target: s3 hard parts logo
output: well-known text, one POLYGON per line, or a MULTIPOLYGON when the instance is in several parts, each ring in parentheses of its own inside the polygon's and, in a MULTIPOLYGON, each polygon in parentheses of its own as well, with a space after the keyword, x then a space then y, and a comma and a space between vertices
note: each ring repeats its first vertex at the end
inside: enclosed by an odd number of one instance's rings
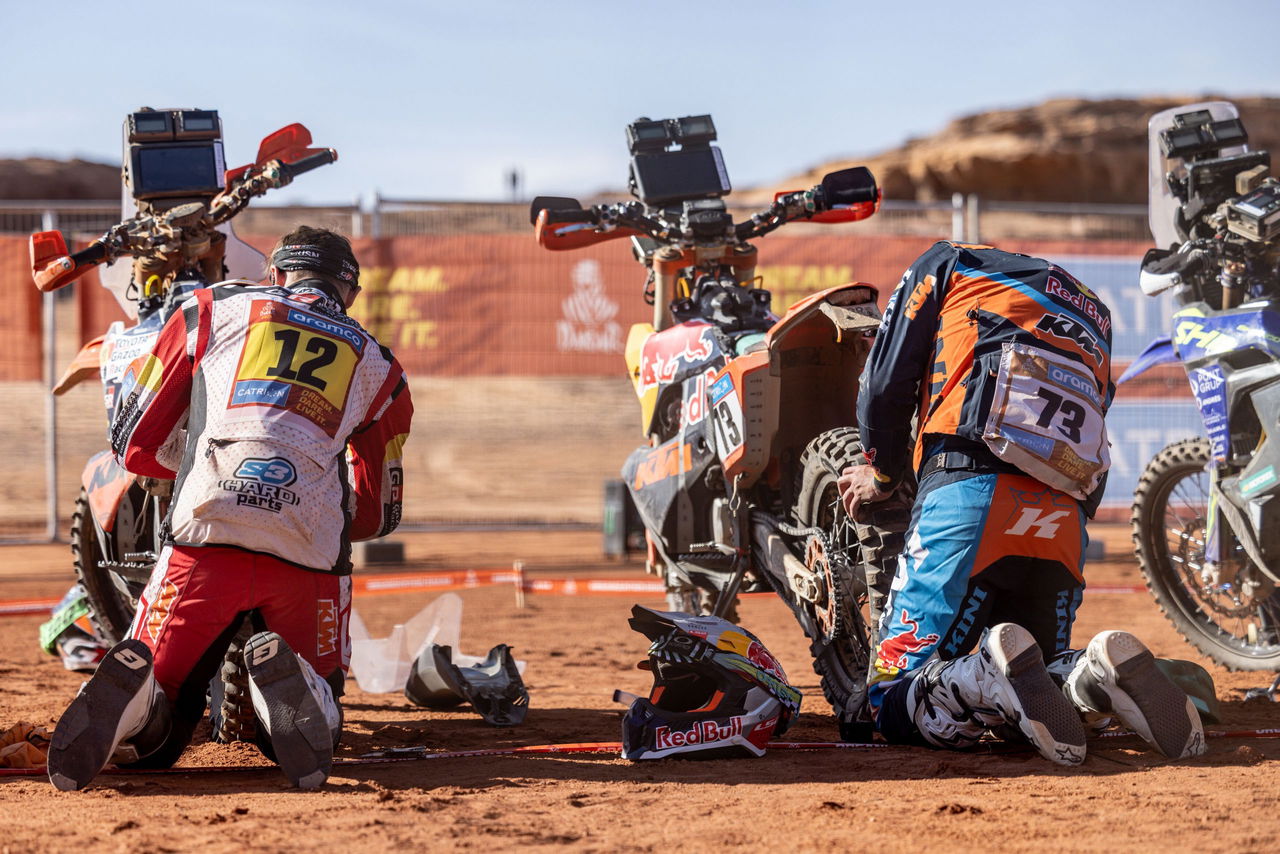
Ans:
POLYGON ((296 469, 290 461, 281 457, 266 458, 246 458, 240 464, 233 478, 225 479, 219 482, 220 489, 237 494, 237 505, 255 507, 278 513, 287 505, 297 505, 300 500, 297 494, 285 487, 292 485, 297 479, 296 469))

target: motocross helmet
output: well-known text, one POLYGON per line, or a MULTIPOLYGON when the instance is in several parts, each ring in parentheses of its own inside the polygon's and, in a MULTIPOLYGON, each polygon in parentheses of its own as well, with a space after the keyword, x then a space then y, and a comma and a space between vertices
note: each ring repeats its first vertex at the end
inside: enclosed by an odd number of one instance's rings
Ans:
POLYGON ((781 666, 758 639, 747 630, 717 617, 697 617, 677 612, 660 612, 634 605, 630 626, 652 640, 646 664, 655 677, 649 697, 635 699, 622 720, 623 758, 634 760, 679 756, 683 758, 714 758, 763 755, 770 739, 785 732, 800 710, 801 693, 790 685, 781 666))

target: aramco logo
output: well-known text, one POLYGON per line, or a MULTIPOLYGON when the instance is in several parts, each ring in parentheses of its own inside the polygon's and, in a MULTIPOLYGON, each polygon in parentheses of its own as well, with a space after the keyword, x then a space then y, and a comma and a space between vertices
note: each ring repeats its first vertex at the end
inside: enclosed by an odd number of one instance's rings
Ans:
POLYGON ((574 290, 562 303, 563 318, 556 323, 557 348, 561 351, 620 353, 623 349, 622 328, 614 319, 620 307, 605 294, 602 272, 598 260, 584 259, 576 264, 571 273, 574 290))

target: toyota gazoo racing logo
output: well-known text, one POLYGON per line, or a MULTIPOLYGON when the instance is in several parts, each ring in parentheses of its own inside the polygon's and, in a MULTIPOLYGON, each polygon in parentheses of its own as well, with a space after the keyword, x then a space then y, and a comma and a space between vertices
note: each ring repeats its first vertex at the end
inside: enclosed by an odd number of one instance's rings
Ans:
POLYGON ((733 716, 722 724, 716 721, 704 721, 694 724, 692 728, 685 730, 674 730, 666 726, 657 727, 654 731, 654 748, 658 750, 695 745, 710 745, 727 741, 743 733, 743 720, 741 716, 733 716))

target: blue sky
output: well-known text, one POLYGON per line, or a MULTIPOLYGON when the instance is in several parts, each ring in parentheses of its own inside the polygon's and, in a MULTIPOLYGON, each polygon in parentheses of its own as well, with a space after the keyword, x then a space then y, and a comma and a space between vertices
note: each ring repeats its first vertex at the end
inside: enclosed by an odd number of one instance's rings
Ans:
POLYGON ((312 0, 308 2, 130 3, 21 4, 6 0, 0 10, 0 156, 81 156, 119 162, 121 119, 137 105, 215 107, 223 116, 229 162, 249 162, 262 135, 294 120, 309 126, 317 143, 338 148, 341 162, 311 174, 276 196, 276 201, 349 202, 357 196, 502 199, 506 170, 520 168, 528 193, 581 194, 626 182, 625 124, 640 115, 659 117, 712 112, 735 186, 774 181, 830 158, 870 154, 938 129, 953 117, 982 109, 1028 105, 1053 96, 1280 94, 1280 51, 1274 50, 1280 7, 1276 0, 1055 2, 776 2, 697 0, 624 3, 569 0, 547 3, 478 0, 462 3, 312 0))

